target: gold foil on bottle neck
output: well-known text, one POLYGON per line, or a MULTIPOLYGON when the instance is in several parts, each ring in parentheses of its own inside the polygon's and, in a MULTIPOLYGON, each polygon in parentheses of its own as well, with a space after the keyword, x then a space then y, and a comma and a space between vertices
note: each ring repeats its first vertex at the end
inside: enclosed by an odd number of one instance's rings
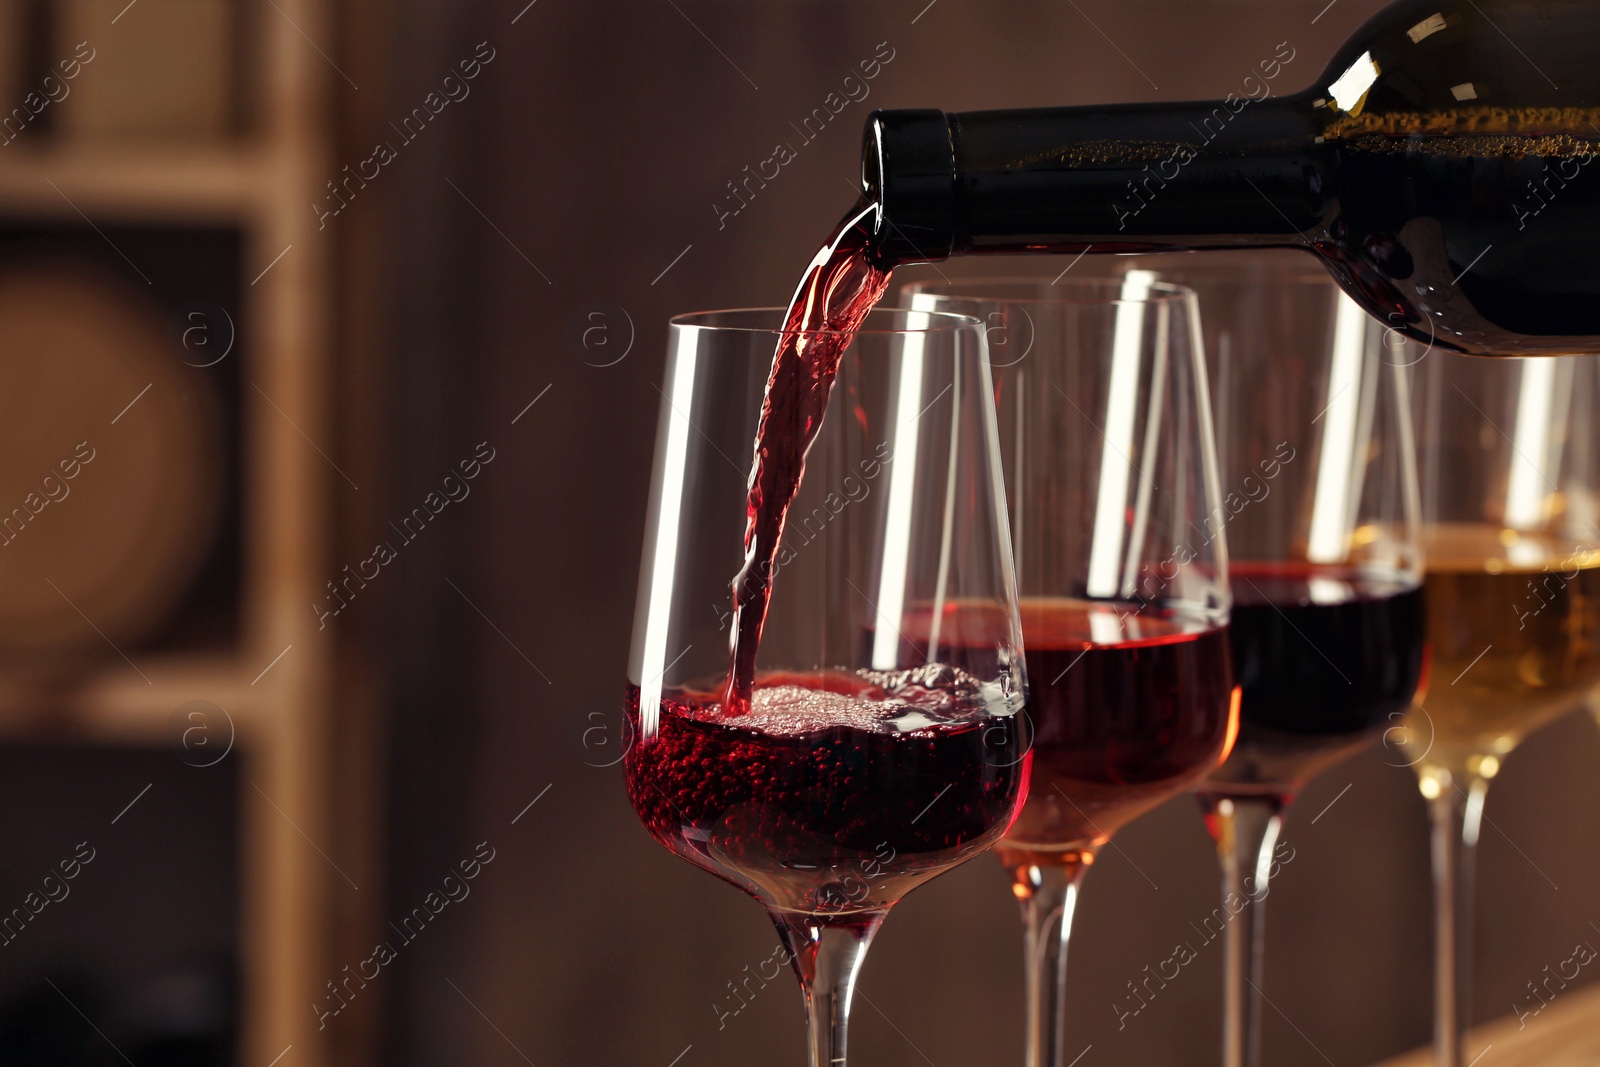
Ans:
POLYGON ((1600 108, 1504 108, 1484 106, 1426 112, 1388 112, 1339 117, 1325 127, 1323 137, 1367 152, 1483 157, 1567 157, 1600 152, 1600 108))

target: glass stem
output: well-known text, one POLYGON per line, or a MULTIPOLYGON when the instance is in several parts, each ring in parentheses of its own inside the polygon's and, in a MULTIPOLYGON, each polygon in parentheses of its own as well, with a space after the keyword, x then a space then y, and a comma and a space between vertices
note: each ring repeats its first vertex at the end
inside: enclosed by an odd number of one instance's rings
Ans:
POLYGON ((1025 864, 1013 867, 1013 889, 1020 902, 1025 930, 1025 971, 1027 1016, 1026 1067, 1065 1067, 1064 1031, 1067 951, 1074 910, 1083 876, 1092 858, 1069 853, 1059 862, 1040 865, 1025 864))
POLYGON ((1260 1061, 1260 1015, 1264 949, 1264 910, 1277 839, 1282 823, 1283 800, 1274 796, 1218 798, 1210 806, 1208 823, 1216 843, 1223 874, 1223 909, 1227 916, 1224 931, 1224 1012, 1223 1067, 1257 1067, 1260 1061))
POLYGON ((887 912, 854 913, 848 917, 828 918, 805 914, 772 912, 772 917, 789 953, 805 999, 809 1038, 809 1067, 845 1067, 849 1013, 858 972, 873 938, 887 912))
POLYGON ((1463 1067, 1465 1029, 1470 1022, 1472 922, 1474 862, 1488 780, 1472 775, 1464 792, 1450 773, 1442 772, 1424 778, 1438 790, 1429 800, 1435 904, 1435 1067, 1463 1067))

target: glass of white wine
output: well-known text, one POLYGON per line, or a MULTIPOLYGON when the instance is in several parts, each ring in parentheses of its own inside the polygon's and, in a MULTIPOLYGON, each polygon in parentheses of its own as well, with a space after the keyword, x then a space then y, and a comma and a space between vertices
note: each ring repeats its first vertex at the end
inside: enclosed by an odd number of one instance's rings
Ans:
POLYGON ((1438 1067, 1460 1067, 1466 1055, 1463 1029, 1470 1023, 1471 895, 1474 853, 1488 784, 1522 738, 1580 704, 1600 680, 1600 369, 1584 357, 1476 360, 1433 351, 1415 366, 1418 446, 1428 573, 1424 583, 1433 664, 1429 677, 1401 728, 1391 732, 1430 806, 1435 897, 1435 1048, 1438 1067))

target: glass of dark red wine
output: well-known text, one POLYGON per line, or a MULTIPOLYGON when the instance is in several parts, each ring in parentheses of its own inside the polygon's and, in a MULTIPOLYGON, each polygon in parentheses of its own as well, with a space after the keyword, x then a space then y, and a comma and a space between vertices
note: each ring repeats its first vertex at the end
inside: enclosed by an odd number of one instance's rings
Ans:
POLYGON ((779 392, 767 393, 762 462, 795 448, 798 485, 767 580, 764 625, 738 627, 732 585, 746 591, 752 452, 772 363, 785 320, 782 308, 689 314, 672 320, 629 670, 626 784, 632 805, 649 833, 669 850, 757 898, 776 925, 806 998, 812 1067, 845 1067, 847 1021, 854 983, 867 947, 890 907, 917 885, 991 847, 1017 815, 1032 760, 1022 713, 1026 679, 983 328, 963 315, 871 310, 853 337, 811 332, 798 349, 845 345, 830 401, 798 416, 779 392), (746 692, 730 684, 730 640, 734 632, 761 639, 746 692), (796 444, 815 431, 808 451, 796 444))
POLYGON ((1097 853, 1123 824, 1196 785, 1223 760, 1233 735, 1236 707, 1228 650, 1229 586, 1207 382, 1192 292, 1132 272, 1121 280, 1043 282, 1031 279, 916 284, 902 290, 902 307, 963 312, 981 318, 989 333, 1030 688, 1027 713, 1034 735, 1032 774, 1025 809, 995 850, 1012 877, 1024 920, 1027 999, 1029 1067, 1065 1067, 1082 1053, 1064 1034, 1066 950, 1079 884, 1097 853))
POLYGON ((1401 726, 1427 666, 1419 492, 1405 365, 1417 356, 1298 254, 1211 254, 1165 256, 1138 263, 1197 291, 1213 383, 1225 526, 1229 543, 1234 673, 1242 689, 1239 735, 1229 758, 1199 791, 1209 829, 1218 845, 1226 913, 1224 1067, 1258 1064, 1265 897, 1278 862, 1277 841, 1286 807, 1309 779, 1401 726))

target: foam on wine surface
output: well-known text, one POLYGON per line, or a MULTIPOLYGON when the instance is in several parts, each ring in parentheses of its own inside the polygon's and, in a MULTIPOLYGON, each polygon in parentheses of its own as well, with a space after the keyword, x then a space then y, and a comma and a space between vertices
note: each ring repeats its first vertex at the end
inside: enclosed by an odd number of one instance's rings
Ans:
POLYGON ((739 728, 792 737, 841 727, 871 733, 908 733, 934 725, 969 722, 988 713, 978 681, 958 669, 942 664, 929 664, 922 667, 898 671, 819 672, 802 675, 776 673, 758 678, 743 712, 733 717, 719 704, 703 704, 689 714, 705 722, 732 719, 739 728))

